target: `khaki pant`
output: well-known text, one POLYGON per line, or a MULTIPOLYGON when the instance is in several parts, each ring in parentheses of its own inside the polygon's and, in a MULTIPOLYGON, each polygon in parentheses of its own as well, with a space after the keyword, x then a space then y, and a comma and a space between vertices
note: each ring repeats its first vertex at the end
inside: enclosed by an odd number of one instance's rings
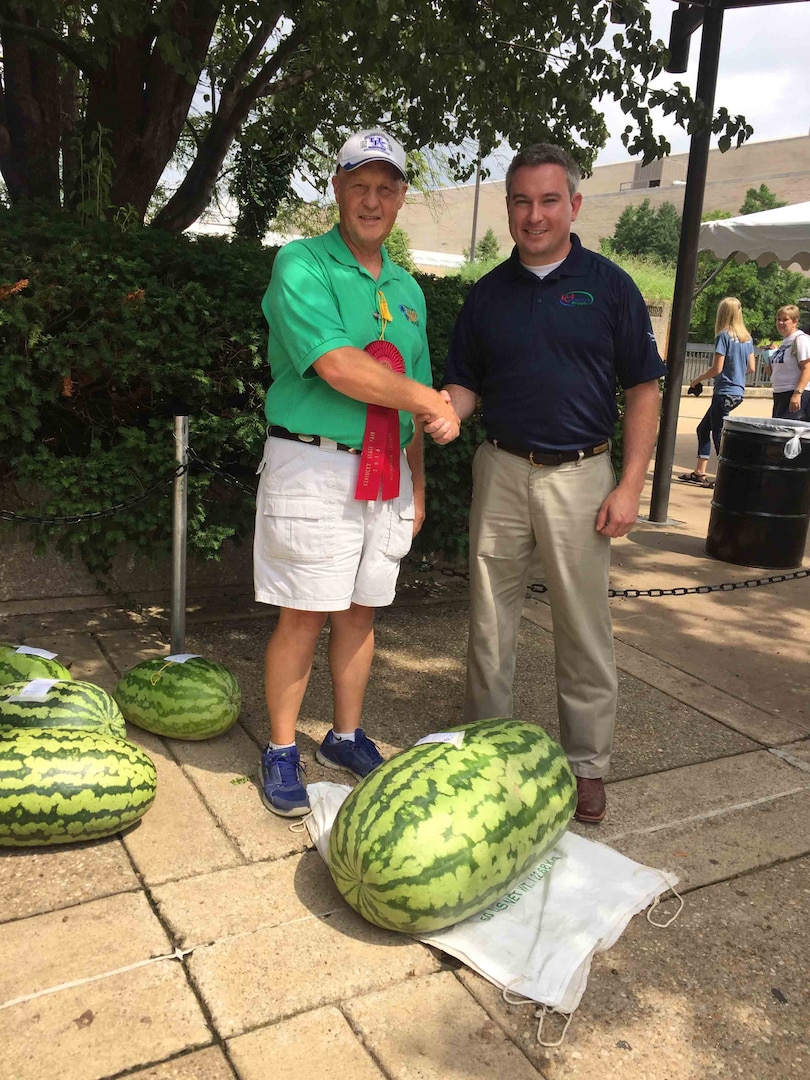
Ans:
POLYGON ((576 776, 604 777, 608 770, 616 713, 617 682, 608 596, 610 542, 594 529, 599 506, 616 484, 609 454, 555 467, 537 467, 486 442, 477 449, 473 464, 473 496, 470 523, 470 584, 471 608, 464 721, 513 715, 512 687, 515 669, 517 638, 530 564, 537 553, 543 565, 553 621, 558 712, 563 746, 576 776))

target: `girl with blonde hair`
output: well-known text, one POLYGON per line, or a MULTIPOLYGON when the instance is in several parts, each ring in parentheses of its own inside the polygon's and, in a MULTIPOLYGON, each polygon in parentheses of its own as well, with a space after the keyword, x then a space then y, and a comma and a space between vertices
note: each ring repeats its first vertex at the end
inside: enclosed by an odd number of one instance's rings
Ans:
POLYGON ((745 325, 740 300, 735 297, 725 297, 718 306, 715 325, 715 352, 713 365, 690 383, 690 392, 700 394, 699 387, 705 379, 714 378, 713 395, 709 408, 697 427, 698 451, 696 466, 693 472, 679 476, 679 480, 712 489, 715 483, 707 478, 707 471, 712 441, 718 454, 724 418, 743 402, 746 373, 755 370, 755 357, 751 336, 745 325))

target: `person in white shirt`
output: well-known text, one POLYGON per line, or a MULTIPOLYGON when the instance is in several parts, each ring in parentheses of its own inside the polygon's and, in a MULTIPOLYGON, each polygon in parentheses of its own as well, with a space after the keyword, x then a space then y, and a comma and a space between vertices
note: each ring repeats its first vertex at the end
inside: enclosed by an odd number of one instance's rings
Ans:
POLYGON ((778 310, 776 317, 777 328, 783 340, 771 357, 765 371, 771 379, 773 393, 773 418, 810 421, 810 336, 799 329, 800 309, 795 305, 785 305, 778 310))

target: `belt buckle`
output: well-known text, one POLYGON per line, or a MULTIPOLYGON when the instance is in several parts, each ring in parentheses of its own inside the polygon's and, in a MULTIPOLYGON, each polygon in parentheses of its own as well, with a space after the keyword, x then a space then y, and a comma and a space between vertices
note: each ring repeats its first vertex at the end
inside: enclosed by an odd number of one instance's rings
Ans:
POLYGON ((544 467, 542 462, 534 462, 533 451, 529 453, 528 459, 532 466, 539 468, 544 467))

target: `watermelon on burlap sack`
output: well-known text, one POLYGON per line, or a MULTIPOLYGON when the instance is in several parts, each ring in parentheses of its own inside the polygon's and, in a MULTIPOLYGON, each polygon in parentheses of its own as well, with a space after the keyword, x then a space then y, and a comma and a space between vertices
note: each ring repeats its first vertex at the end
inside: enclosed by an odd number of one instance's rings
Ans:
POLYGON ((227 731, 237 720, 241 705, 241 694, 235 677, 225 666, 198 656, 184 654, 177 659, 170 657, 156 658, 139 663, 125 674, 116 685, 114 695, 126 720, 146 730, 162 736, 195 741, 214 737, 227 731))
POLYGON ((69 678, 65 680, 53 679, 40 679, 0 685, 0 733, 22 728, 42 728, 95 729, 123 739, 126 735, 124 719, 119 708, 111 695, 95 684, 69 678))
POLYGON ((0 684, 23 682, 36 678, 68 680, 72 678, 69 670, 56 659, 56 654, 46 650, 0 641, 0 684))
POLYGON ((420 742, 383 763, 356 786, 339 810, 332 827, 328 851, 328 865, 338 889, 350 905, 369 921, 384 928, 414 933, 433 932, 480 912, 505 892, 553 848, 569 824, 576 806, 576 782, 562 748, 536 725, 498 717, 455 728, 430 739, 457 740, 420 742))
POLYGON ((67 843, 100 838, 119 832, 137 822, 154 801, 156 786, 155 765, 142 749, 127 741, 100 731, 51 729, 26 729, 0 735, 0 847, 24 847, 67 843))

